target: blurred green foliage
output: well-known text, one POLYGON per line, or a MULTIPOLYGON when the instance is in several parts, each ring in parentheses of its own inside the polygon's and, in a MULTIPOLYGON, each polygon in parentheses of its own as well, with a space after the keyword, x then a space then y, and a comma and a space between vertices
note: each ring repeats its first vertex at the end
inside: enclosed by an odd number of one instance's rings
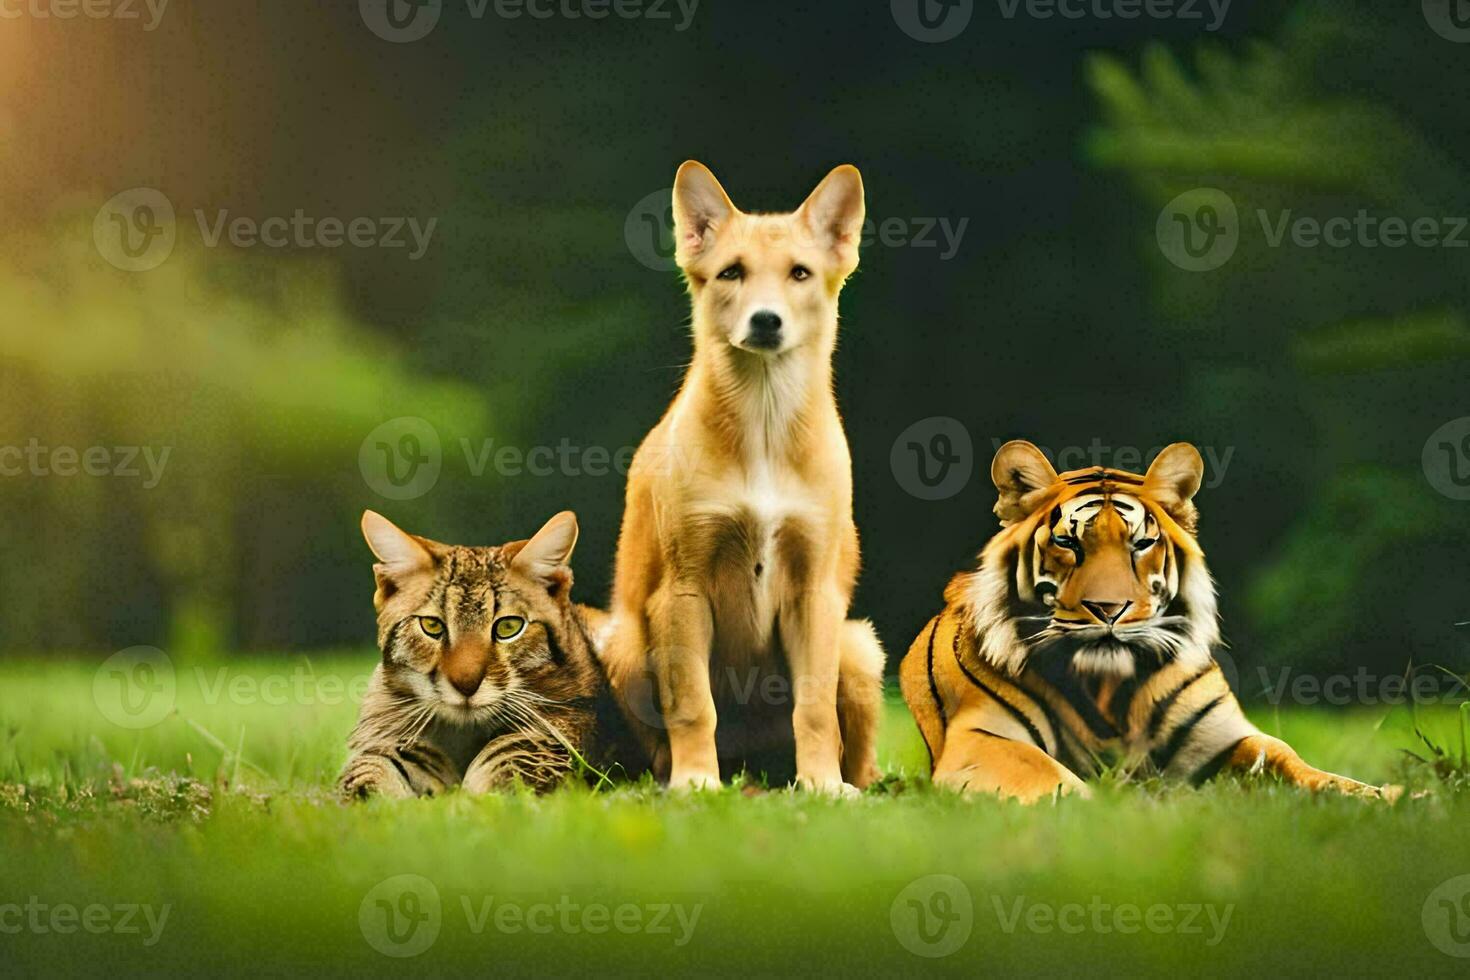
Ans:
POLYGON ((364 30, 350 5, 195 6, 147 39, 33 23, 34 67, 69 66, 72 85, 12 87, 0 106, 0 163, 15 178, 0 188, 0 445, 172 447, 164 480, 1 478, 0 650, 111 650, 146 642, 183 652, 365 645, 371 636, 369 559, 355 524, 367 506, 428 537, 483 544, 523 537, 563 507, 580 515, 578 598, 604 602, 622 505, 622 474, 508 474, 476 463, 500 447, 598 447, 614 458, 657 421, 688 361, 687 306, 677 275, 640 264, 623 235, 633 203, 668 186, 682 158, 703 158, 749 209, 793 207, 830 166, 850 159, 863 169, 872 220, 969 222, 956 253, 872 242, 844 296, 836 382, 852 448, 865 565, 854 613, 875 618, 894 663, 939 601, 943 584, 995 530, 986 467, 995 444, 1021 436, 1047 447, 1151 447, 1186 438, 1230 461, 1201 494, 1202 538, 1221 588, 1225 630, 1241 662, 1399 671, 1409 659, 1467 666, 1466 513, 1427 482, 1419 461, 1426 438, 1445 421, 1469 414, 1466 249, 1270 246, 1256 216, 1470 216, 1464 48, 1433 35, 1414 5, 1272 1, 1232 10, 1226 31, 1205 39, 1191 24, 1007 19, 980 5, 967 32, 943 45, 908 43, 880 3, 834 20, 828 10, 781 4, 710 5, 679 35, 634 22, 472 21, 451 6, 429 41, 388 46, 364 30), (192 213, 437 216, 437 235, 421 263, 380 248, 306 254, 202 247, 192 213), (180 245, 163 267, 143 275, 113 270, 92 248, 90 217, 112 192, 141 184, 165 191, 180 213, 180 245), (1183 190, 1219 187, 1238 205, 1243 234, 1234 259, 1211 273, 1187 273, 1166 262, 1153 235, 1159 209, 1183 190), (358 472, 358 449, 377 424, 403 415, 427 418, 441 437, 444 470, 432 493, 405 502, 381 498, 358 472), (895 479, 889 453, 902 430, 933 415, 960 419, 974 438, 974 475, 960 495, 919 501, 895 479))

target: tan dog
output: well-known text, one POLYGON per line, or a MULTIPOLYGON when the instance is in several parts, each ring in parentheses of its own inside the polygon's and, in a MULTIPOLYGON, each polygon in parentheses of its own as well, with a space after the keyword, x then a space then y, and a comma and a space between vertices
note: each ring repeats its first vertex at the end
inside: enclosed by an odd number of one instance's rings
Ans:
POLYGON ((876 779, 875 742, 883 653, 869 623, 846 619, 860 559, 851 503, 851 459, 832 389, 831 359, 836 340, 838 295, 857 264, 864 205, 861 177, 851 165, 835 168, 794 214, 747 214, 737 209, 707 167, 691 160, 680 167, 672 194, 678 261, 692 296, 695 354, 680 392, 636 454, 629 475, 612 602, 613 626, 604 656, 616 694, 652 757, 654 771, 674 788, 717 786, 722 774, 744 769, 789 780, 794 744, 794 774, 800 786, 830 792, 851 791, 876 779))

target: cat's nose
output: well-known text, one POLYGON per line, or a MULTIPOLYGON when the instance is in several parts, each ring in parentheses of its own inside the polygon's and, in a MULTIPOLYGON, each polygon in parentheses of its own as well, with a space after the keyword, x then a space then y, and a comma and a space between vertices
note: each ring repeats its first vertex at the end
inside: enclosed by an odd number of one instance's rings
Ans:
POLYGON ((479 689, 485 674, 485 665, 481 662, 472 662, 467 660, 453 661, 444 663, 444 674, 454 688, 468 699, 479 689))

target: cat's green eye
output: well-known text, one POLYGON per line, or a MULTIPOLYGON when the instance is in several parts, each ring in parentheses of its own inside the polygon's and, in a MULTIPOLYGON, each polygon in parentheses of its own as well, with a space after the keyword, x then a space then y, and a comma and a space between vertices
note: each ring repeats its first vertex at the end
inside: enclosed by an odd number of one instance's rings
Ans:
POLYGON ((437 639, 443 637, 445 630, 445 624, 441 619, 434 617, 426 616, 422 616, 418 618, 420 626, 424 633, 430 637, 437 639))
POLYGON ((514 639, 522 633, 526 625, 526 619, 516 616, 505 616, 496 620, 493 627, 495 638, 501 641, 506 641, 514 639))

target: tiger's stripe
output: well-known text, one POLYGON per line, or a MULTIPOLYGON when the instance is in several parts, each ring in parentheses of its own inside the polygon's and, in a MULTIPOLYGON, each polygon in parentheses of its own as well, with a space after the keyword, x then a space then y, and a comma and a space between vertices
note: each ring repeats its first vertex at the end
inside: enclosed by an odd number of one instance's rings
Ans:
POLYGON ((1197 518, 1192 498, 1203 470, 1197 452, 1183 443, 1167 448, 1145 476, 1097 467, 1057 476, 1034 446, 1012 442, 999 451, 991 472, 1001 496, 996 508, 1004 527, 985 547, 976 570, 955 576, 944 592, 945 608, 924 626, 900 666, 901 687, 928 750, 936 784, 1030 801, 1068 792, 1087 793, 1085 780, 1108 767, 1200 785, 1224 770, 1273 773, 1298 786, 1369 797, 1394 798, 1396 787, 1376 788, 1310 767, 1287 745, 1249 723, 1211 652, 1219 640, 1213 582, 1193 533, 1197 518))

